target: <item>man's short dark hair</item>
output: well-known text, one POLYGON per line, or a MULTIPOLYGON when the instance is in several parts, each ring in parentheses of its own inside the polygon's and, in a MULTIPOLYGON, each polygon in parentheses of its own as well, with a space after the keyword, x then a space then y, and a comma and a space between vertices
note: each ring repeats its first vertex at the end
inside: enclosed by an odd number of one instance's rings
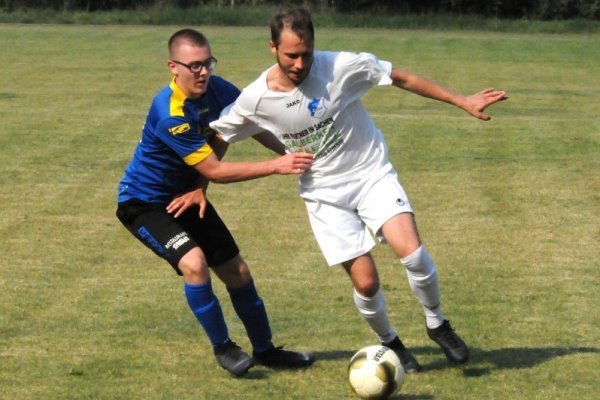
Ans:
POLYGON ((168 47, 170 55, 171 54, 175 45, 185 41, 193 44, 197 46, 201 47, 205 46, 210 48, 208 40, 205 35, 193 29, 186 28, 178 31, 173 34, 170 38, 168 42, 168 47))
POLYGON ((302 40, 307 43, 314 43, 314 29, 310 13, 306 10, 302 8, 298 8, 281 12, 273 17, 270 24, 272 42, 277 46, 280 44, 280 39, 281 33, 284 29, 289 28, 302 40))

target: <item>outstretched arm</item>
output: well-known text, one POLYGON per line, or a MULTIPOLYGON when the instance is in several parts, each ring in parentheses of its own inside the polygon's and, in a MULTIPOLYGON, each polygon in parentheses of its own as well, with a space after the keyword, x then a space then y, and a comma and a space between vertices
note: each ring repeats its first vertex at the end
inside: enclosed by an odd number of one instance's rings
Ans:
POLYGON ((489 115, 482 113, 485 109, 496 102, 506 100, 508 97, 504 91, 497 91, 493 89, 486 89, 469 96, 464 96, 451 91, 418 75, 405 71, 400 70, 393 68, 390 76, 393 81, 394 86, 407 90, 419 95, 448 103, 458 107, 462 109, 473 116, 482 120, 487 121, 491 119, 489 115))
MULTIPOLYGON (((298 153, 288 154, 271 160, 256 162, 221 162, 214 152, 193 167, 204 177, 213 182, 221 183, 225 183, 249 180, 276 174, 285 175, 296 174, 300 174, 307 170, 312 164, 313 160, 313 154, 307 153, 298 153)), ((204 186, 174 198, 167 207, 168 212, 174 214, 175 218, 179 216, 189 208, 195 205, 200 205, 199 216, 203 218, 206 206, 206 187, 204 186)))
MULTIPOLYGON (((167 207, 167 211, 177 218, 190 207, 196 205, 200 206, 199 214, 202 219, 206 208, 206 188, 209 181, 224 183, 249 180, 275 174, 287 175, 292 174, 301 174, 311 166, 313 161, 313 155, 309 153, 300 153, 288 154, 271 160, 256 162, 220 162, 228 147, 228 143, 218 137, 211 141, 213 152, 206 158, 194 166, 201 177, 201 183, 199 188, 174 198, 167 207)), ((273 137, 267 141, 270 146, 257 139, 267 147, 276 152, 285 151, 282 144, 273 137), (272 140, 280 144, 283 150, 277 145, 272 140)))
POLYGON ((254 162, 221 162, 214 153, 213 153, 194 166, 197 171, 212 182, 225 183, 250 180, 275 174, 285 175, 294 174, 300 174, 307 170, 312 164, 313 160, 313 154, 307 153, 297 153, 289 154, 270 160, 254 162))

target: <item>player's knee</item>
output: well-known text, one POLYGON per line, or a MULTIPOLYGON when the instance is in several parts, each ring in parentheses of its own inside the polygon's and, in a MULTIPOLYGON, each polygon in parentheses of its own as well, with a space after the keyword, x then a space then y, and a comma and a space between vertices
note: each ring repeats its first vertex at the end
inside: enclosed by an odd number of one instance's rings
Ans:
POLYGON ((252 278, 248 265, 242 257, 238 255, 239 256, 234 257, 223 264, 217 266, 214 270, 219 277, 228 287, 237 288, 244 286, 250 282, 252 278))
POLYGON ((426 278, 430 276, 434 276, 436 272, 436 268, 434 263, 424 246, 420 246, 408 255, 400 260, 409 272, 413 274, 421 277, 426 278))
POLYGON ((187 282, 202 283, 206 282, 209 278, 208 266, 200 249, 192 249, 178 262, 178 267, 187 282))
POLYGON ((373 297, 379 290, 379 279, 375 276, 371 276, 369 277, 365 277, 358 281, 353 284, 356 290, 361 296, 368 297, 373 297))

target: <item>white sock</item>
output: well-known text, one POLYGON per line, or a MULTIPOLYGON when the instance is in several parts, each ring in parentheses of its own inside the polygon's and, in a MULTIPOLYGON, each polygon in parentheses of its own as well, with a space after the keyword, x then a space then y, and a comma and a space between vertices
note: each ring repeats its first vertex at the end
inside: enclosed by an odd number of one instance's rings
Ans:
POLYGON ((400 260, 405 267, 410 287, 420 302, 423 308, 426 320, 427 327, 431 329, 438 327, 444 322, 444 317, 440 309, 440 289, 435 265, 423 245, 408 256, 400 260))
POLYGON ((387 312, 387 307, 382 289, 380 288, 376 294, 371 298, 363 296, 354 289, 354 302, 359 312, 377 335, 382 343, 389 343, 398 335, 390 323, 387 312))

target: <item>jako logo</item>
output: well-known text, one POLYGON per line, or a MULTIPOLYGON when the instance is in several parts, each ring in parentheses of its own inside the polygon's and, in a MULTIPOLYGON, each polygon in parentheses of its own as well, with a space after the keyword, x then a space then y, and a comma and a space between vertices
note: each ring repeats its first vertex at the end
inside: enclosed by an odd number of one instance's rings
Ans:
POLYGON ((397 204, 401 206, 404 206, 406 203, 403 199, 399 198, 396 201, 397 204))
POLYGON ((300 102, 300 100, 298 99, 286 104, 286 108, 289 108, 299 104, 300 102))

